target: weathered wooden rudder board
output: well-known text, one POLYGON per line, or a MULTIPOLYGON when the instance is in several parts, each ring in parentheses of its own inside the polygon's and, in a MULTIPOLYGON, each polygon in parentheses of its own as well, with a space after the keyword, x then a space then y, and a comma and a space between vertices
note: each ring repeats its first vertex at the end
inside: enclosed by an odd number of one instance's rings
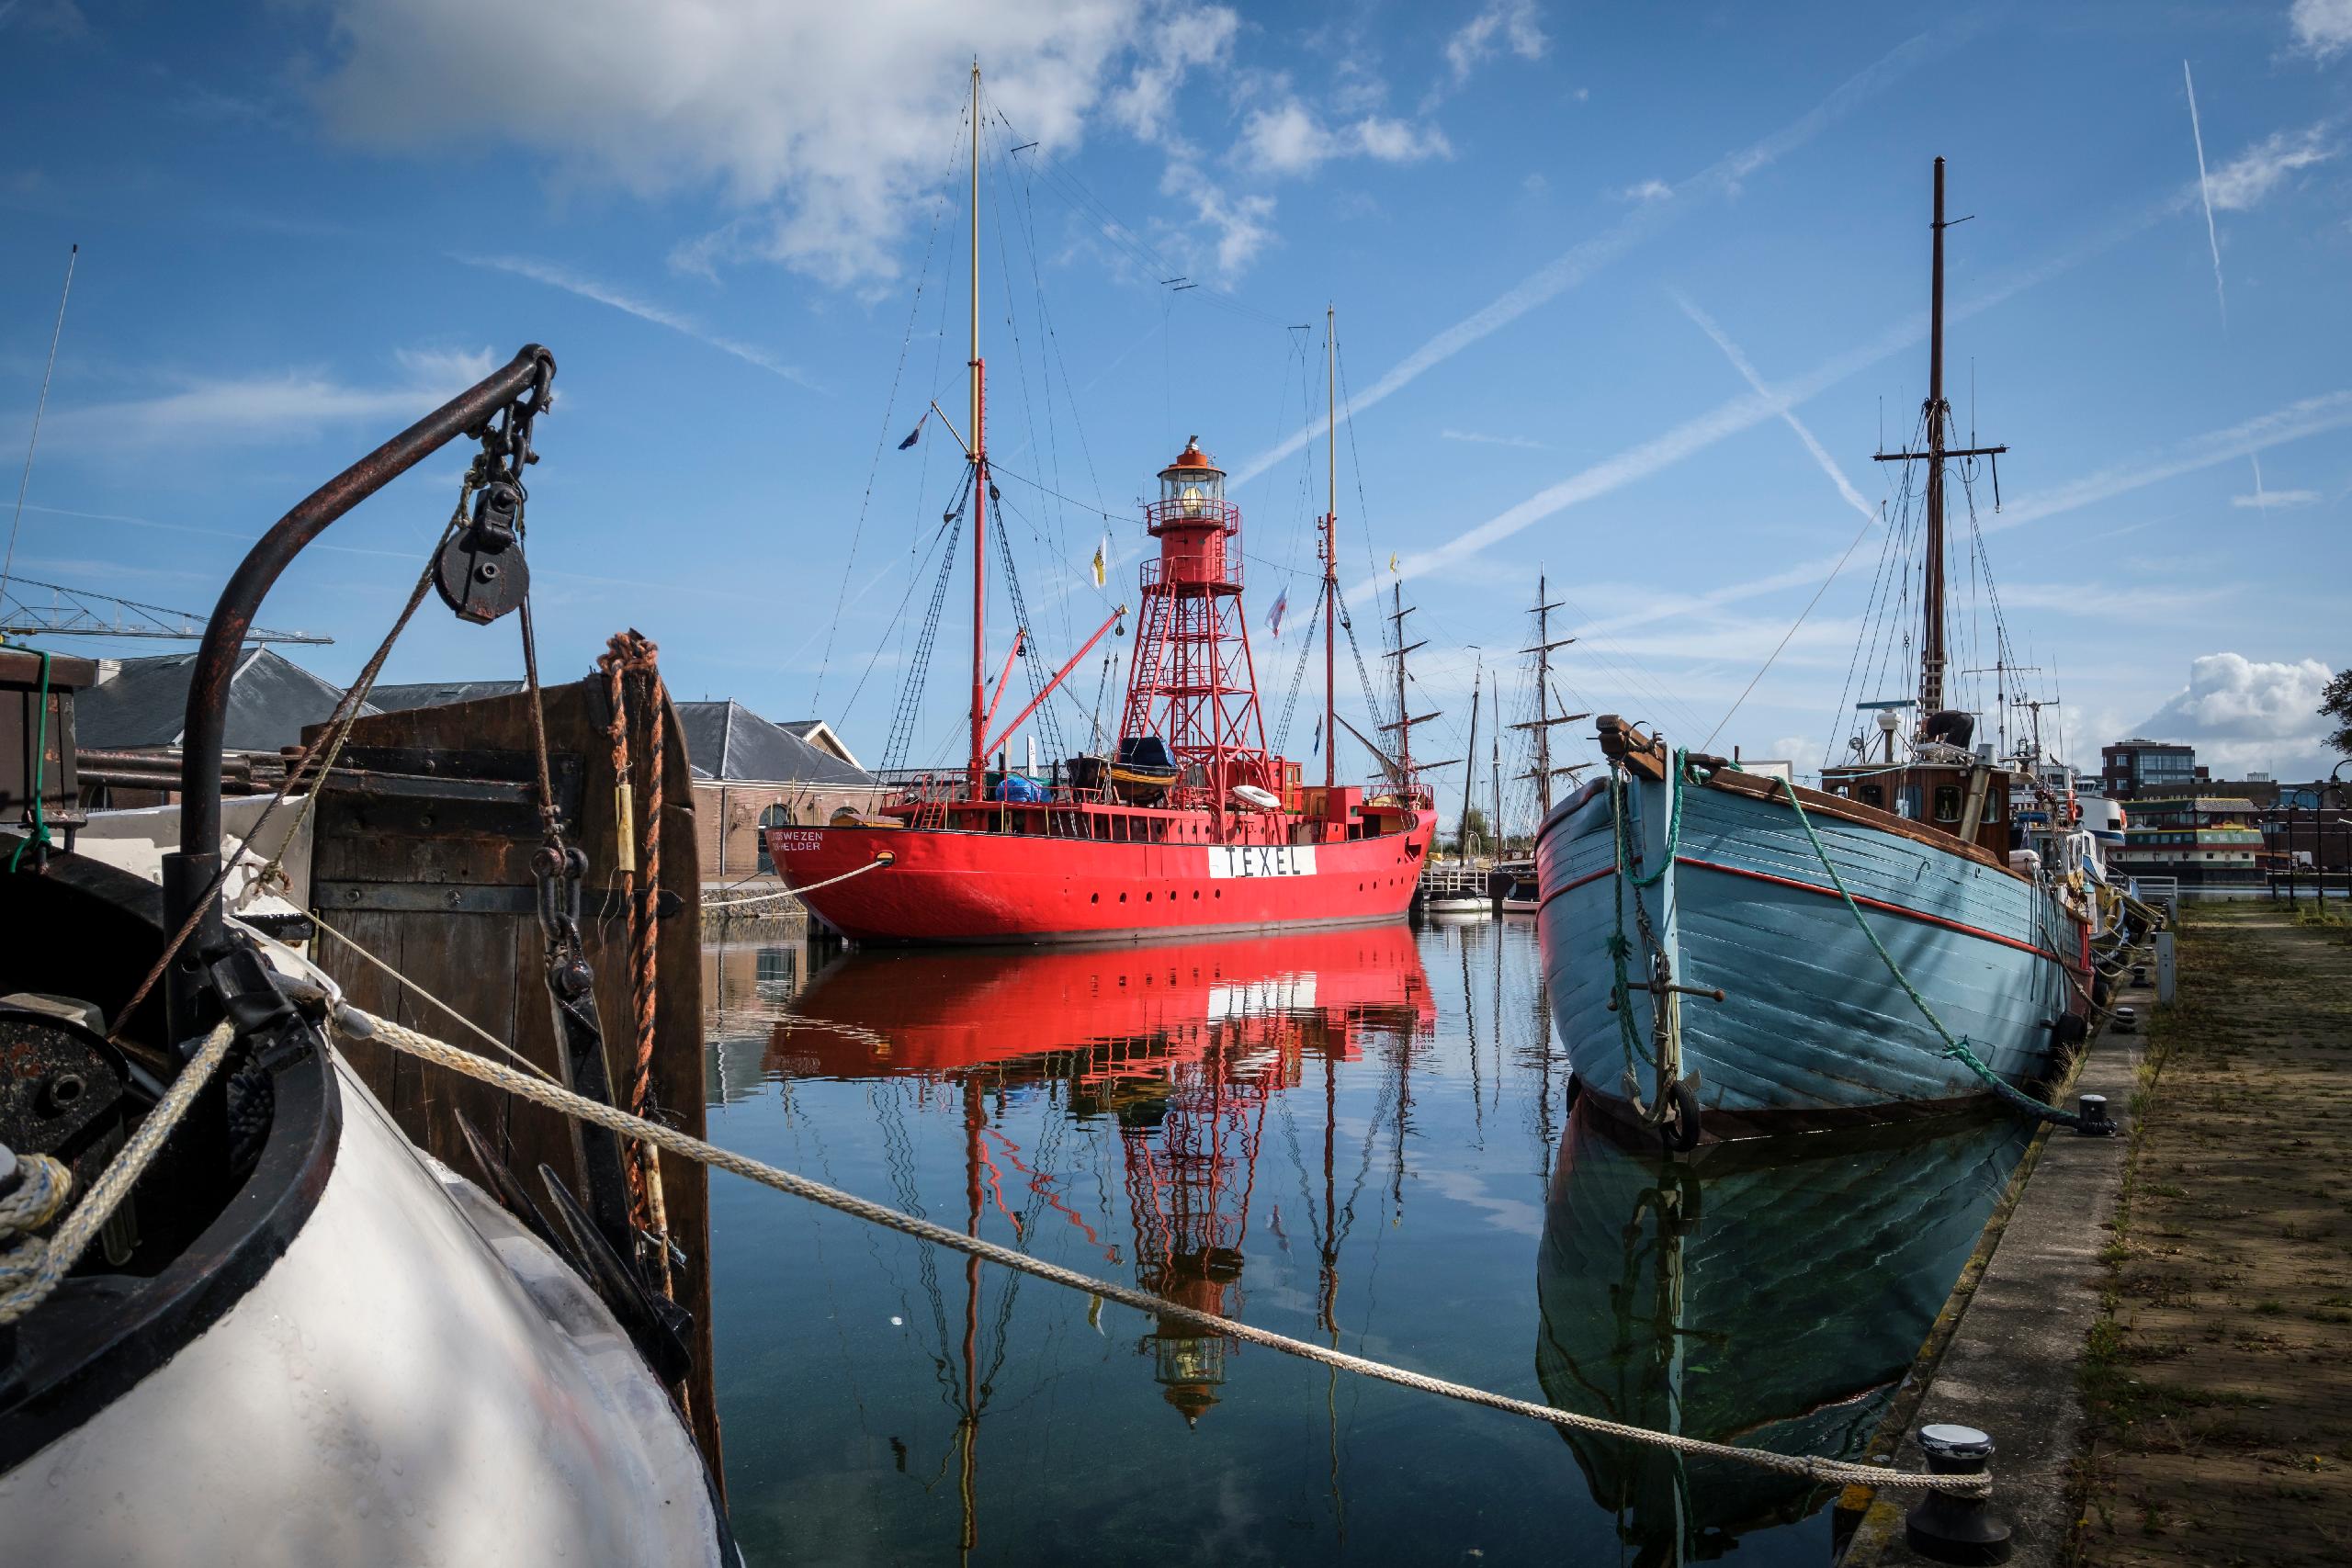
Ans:
MULTIPOLYGON (((546 950, 531 861, 542 840, 528 695, 521 694, 363 717, 356 723, 316 809, 311 903, 321 918, 560 1080, 568 1081, 545 979, 546 950)), ((628 1085, 636 1060, 627 915, 616 878, 616 800, 604 682, 592 678, 542 693, 552 787, 568 840, 588 854, 582 926, 614 1086, 628 1085)), ((631 747, 634 800, 650 798, 651 765, 662 769, 659 1010, 650 1079, 662 1121, 699 1136, 705 1130, 696 855, 691 776, 678 725, 671 719, 662 757, 650 760, 640 734, 631 747)), ((347 1042, 347 1059, 414 1142, 460 1173, 476 1174, 456 1118, 461 1113, 535 1194, 542 1162, 583 1192, 573 1126, 565 1118, 375 1044, 347 1042)), ((674 1276, 675 1299, 694 1315, 690 1416, 714 1475, 721 1472, 713 1398, 707 1169, 667 1155, 660 1162, 670 1232, 687 1259, 674 1276)), ((470 1049, 480 1041, 330 936, 320 938, 314 954, 356 1005, 470 1049)))

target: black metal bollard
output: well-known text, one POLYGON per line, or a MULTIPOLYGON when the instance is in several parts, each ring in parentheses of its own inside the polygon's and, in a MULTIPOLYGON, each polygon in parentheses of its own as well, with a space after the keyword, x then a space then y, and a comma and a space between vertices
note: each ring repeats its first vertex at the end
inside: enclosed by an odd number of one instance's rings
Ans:
POLYGON ((2110 1135, 2114 1128, 2109 1117, 2109 1102, 2105 1096, 2093 1093, 2078 1095, 2078 1111, 2083 1123, 2075 1129, 2081 1135, 2110 1135))
MULTIPOLYGON (((2011 1528, 1992 1514, 1987 1497, 1969 1497, 1933 1492, 1909 1512, 1905 1521, 1905 1542, 1919 1555, 1939 1562, 1973 1565, 2006 1563, 2011 1552, 2011 1528)), ((1984 1474, 1996 1449, 1988 1434, 1970 1427, 1934 1423, 1919 1428, 1918 1441, 1931 1474, 1984 1474)))

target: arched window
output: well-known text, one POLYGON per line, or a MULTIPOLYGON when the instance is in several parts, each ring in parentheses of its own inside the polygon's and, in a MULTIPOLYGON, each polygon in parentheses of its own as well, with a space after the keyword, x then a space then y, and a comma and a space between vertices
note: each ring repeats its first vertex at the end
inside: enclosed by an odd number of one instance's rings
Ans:
POLYGON ((762 874, 773 874, 775 869, 767 848, 766 830, 772 828, 790 825, 792 818, 789 809, 782 804, 775 804, 763 809, 759 816, 757 841, 758 846, 757 862, 758 873, 762 874))

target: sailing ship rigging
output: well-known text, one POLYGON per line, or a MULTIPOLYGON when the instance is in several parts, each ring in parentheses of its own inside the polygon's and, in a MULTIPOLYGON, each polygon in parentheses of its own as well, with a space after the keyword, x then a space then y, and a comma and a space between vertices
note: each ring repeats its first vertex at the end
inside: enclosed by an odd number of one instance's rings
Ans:
MULTIPOLYGON (((885 797, 872 812, 842 812, 826 827, 769 829, 769 854, 785 879, 826 922, 855 940, 888 942, 1056 942, 1390 919, 1405 911, 1435 829, 1433 800, 1410 753, 1410 728, 1430 716, 1407 714, 1401 596, 1396 604, 1396 720, 1375 726, 1398 737, 1396 760, 1372 745, 1388 776, 1370 787, 1341 784, 1332 752, 1340 717, 1336 700, 1336 628, 1349 625, 1337 581, 1336 457, 1327 463, 1327 506, 1318 526, 1325 646, 1324 784, 1306 785, 1302 766, 1268 745, 1243 603, 1242 513, 1226 495, 1227 474, 1195 435, 1159 474, 1159 498, 1144 506, 1143 528, 1159 551, 1141 564, 1127 682, 1114 744, 1075 756, 1060 745, 1050 701, 1106 635, 1125 629, 1128 606, 1117 605, 1079 651, 1035 685, 1031 703, 999 725, 1013 663, 1035 658, 1035 638, 1000 516, 996 553, 1016 619, 1011 649, 989 688, 986 618, 991 568, 989 519, 1004 508, 988 432, 987 367, 980 337, 981 86, 972 69, 967 399, 962 430, 933 402, 930 408, 964 453, 964 480, 934 538, 941 564, 886 756, 885 797), (959 535, 969 523, 972 644, 964 756, 960 769, 902 767, 926 666, 944 606, 959 535), (1008 742, 1035 716, 1049 754, 1045 768, 1013 769, 1008 742)), ((1327 312, 1327 356, 1336 382, 1336 315, 1327 312)), ((1327 447, 1338 429, 1336 389, 1327 398, 1327 447)))

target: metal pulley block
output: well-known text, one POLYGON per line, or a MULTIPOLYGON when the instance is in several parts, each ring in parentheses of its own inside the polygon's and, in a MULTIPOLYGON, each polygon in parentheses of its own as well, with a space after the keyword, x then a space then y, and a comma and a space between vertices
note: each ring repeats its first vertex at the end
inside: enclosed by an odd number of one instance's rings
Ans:
POLYGON ((485 626, 521 606, 529 590, 527 566, 518 543, 525 499, 520 487, 508 480, 495 479, 481 488, 471 519, 443 548, 436 562, 435 585, 444 602, 462 619, 485 626))

